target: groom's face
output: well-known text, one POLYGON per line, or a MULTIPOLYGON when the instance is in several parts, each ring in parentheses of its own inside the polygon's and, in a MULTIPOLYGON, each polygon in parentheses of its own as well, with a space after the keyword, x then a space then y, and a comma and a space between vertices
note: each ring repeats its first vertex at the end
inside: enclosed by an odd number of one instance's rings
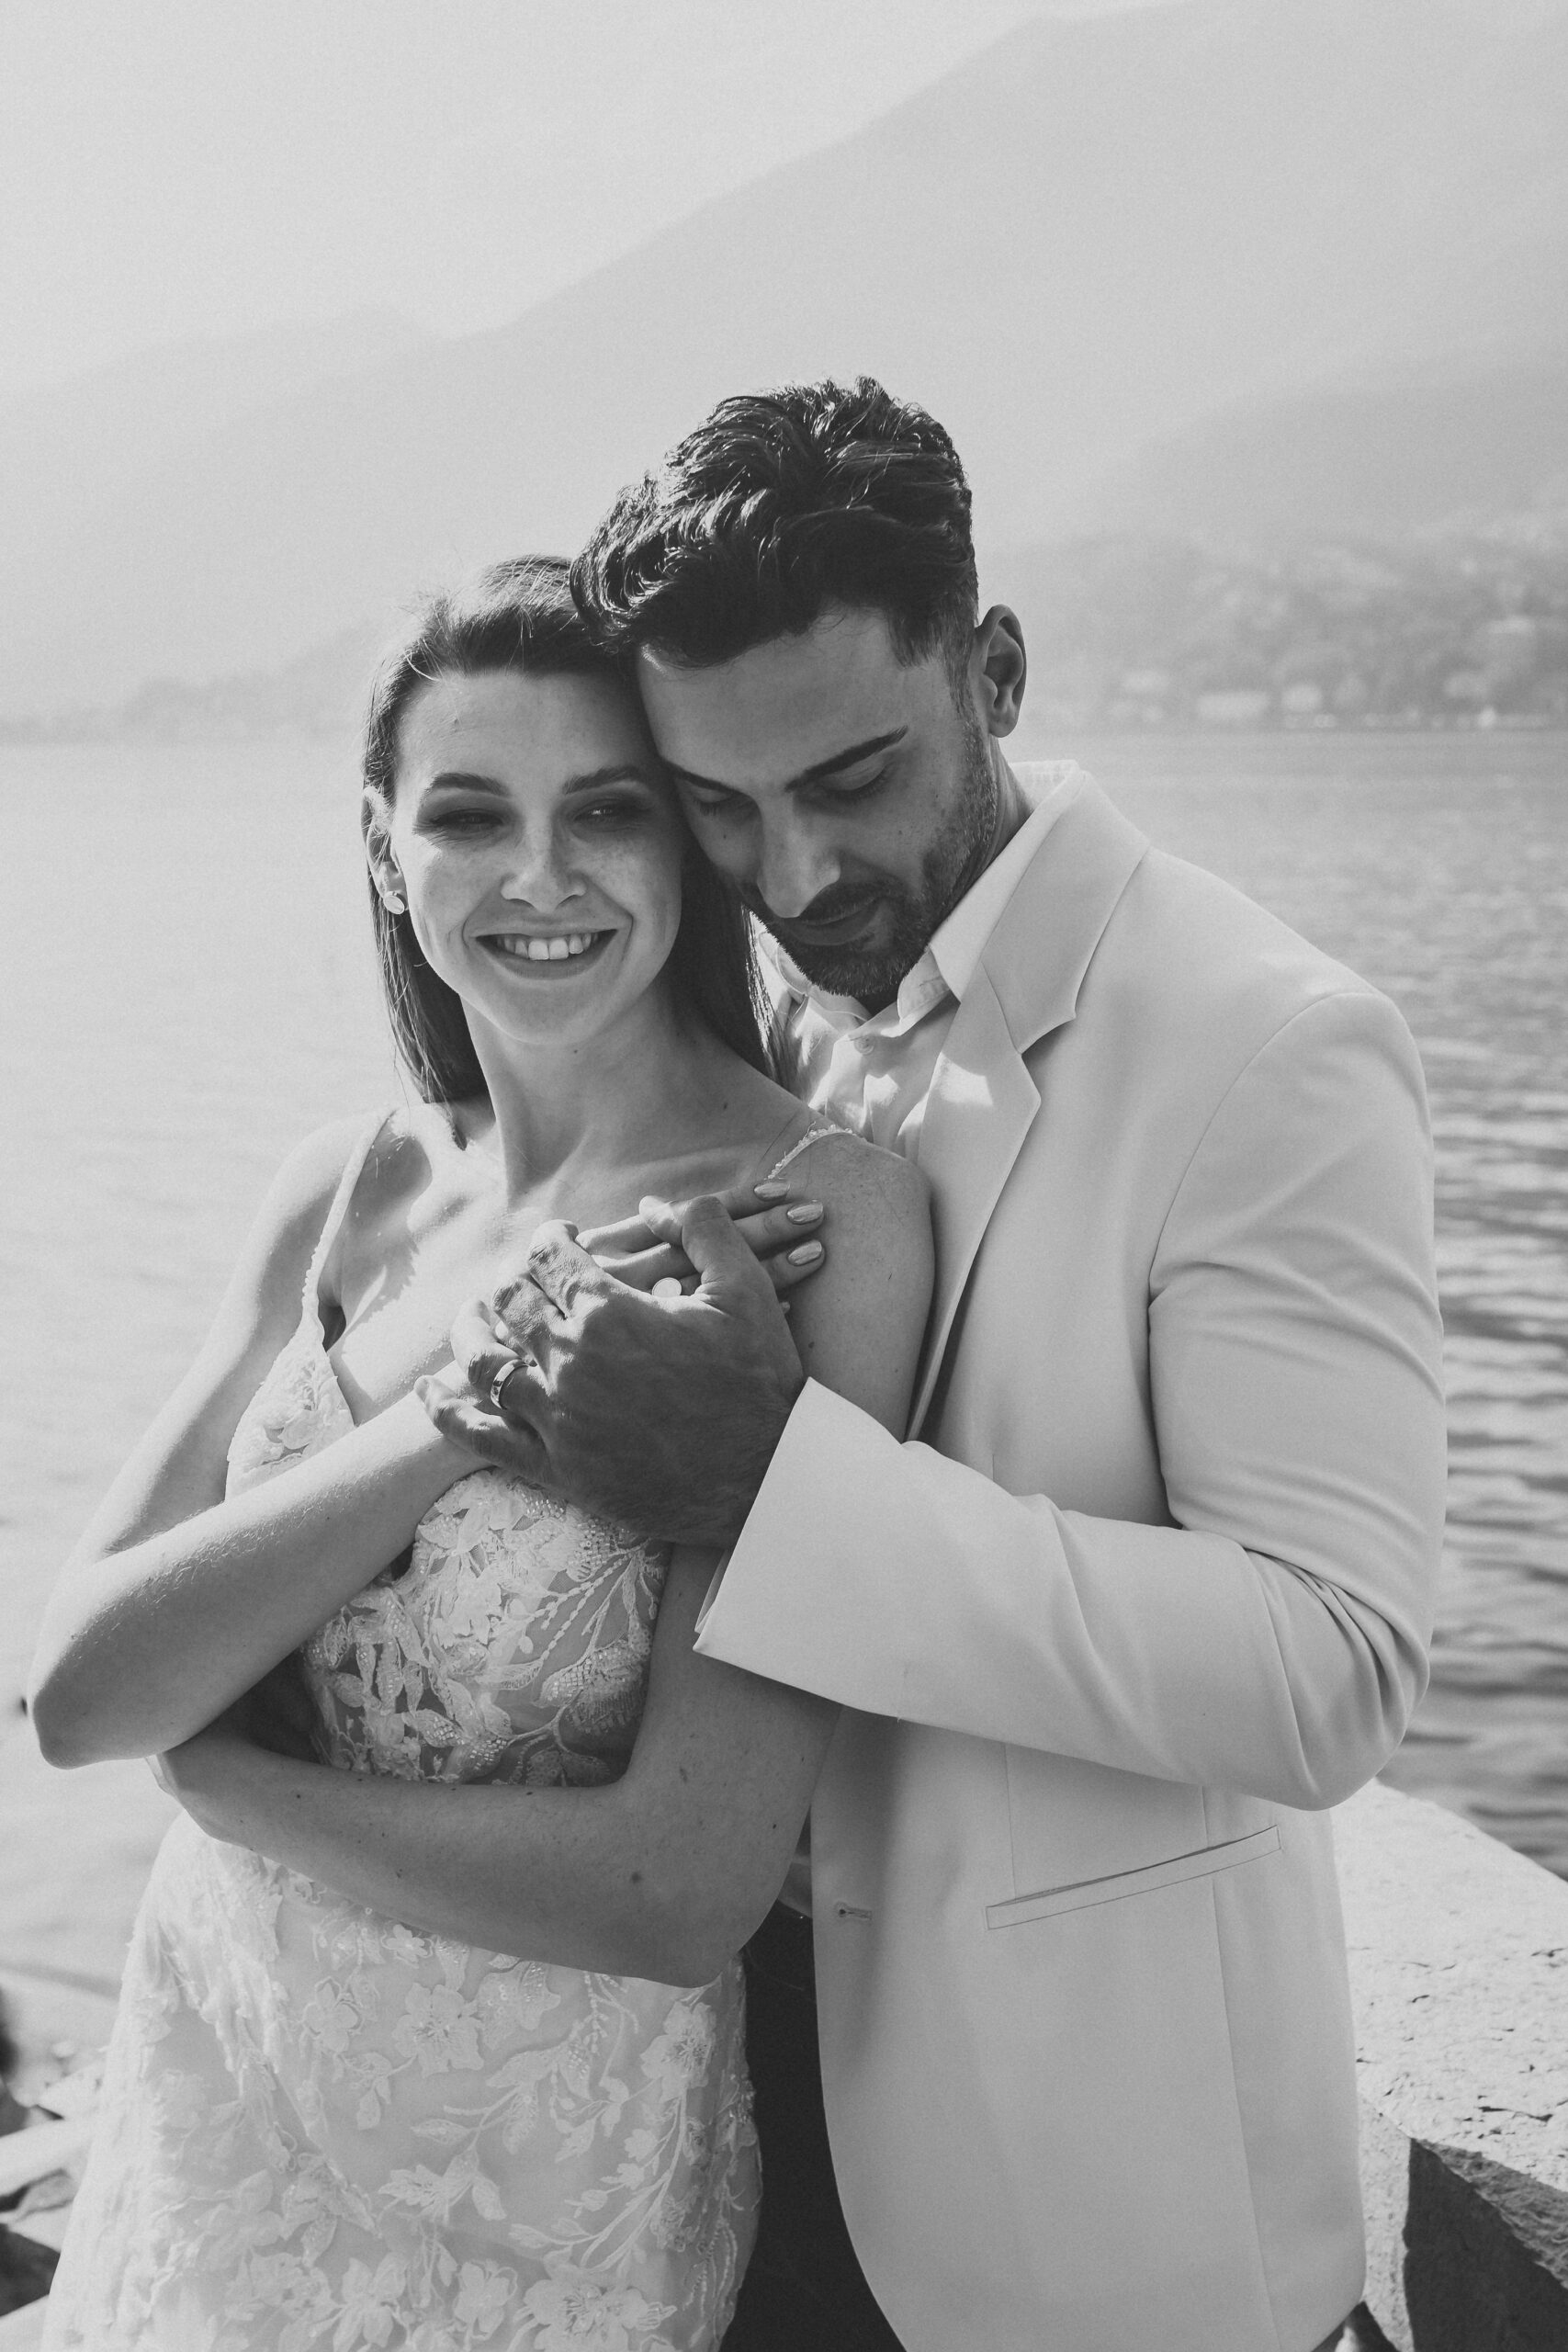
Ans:
POLYGON ((987 859, 998 818, 998 775, 975 692, 955 684, 942 650, 913 664, 899 662, 884 616, 864 608, 832 608, 807 632, 767 641, 722 664, 689 669, 649 650, 638 655, 638 676, 649 726, 701 846, 810 980, 874 1010, 890 1001, 937 926, 987 859))

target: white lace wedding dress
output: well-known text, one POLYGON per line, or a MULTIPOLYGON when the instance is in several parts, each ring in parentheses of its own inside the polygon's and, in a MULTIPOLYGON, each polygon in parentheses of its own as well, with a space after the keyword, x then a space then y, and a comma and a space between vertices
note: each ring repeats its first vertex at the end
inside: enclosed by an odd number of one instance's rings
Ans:
MULTIPOLYGON (((706 1988, 683 1989, 516 1959, 400 1926, 249 1851, 210 1839, 182 1815, 163 1844, 134 1931, 95 2143, 51 2298, 45 2352, 359 2352, 360 2346, 457 2352, 706 2352, 721 2338, 753 2234, 759 2192, 738 1962, 706 1988)), ((303 1652, 323 1760, 345 1770, 528 1788, 604 1783, 623 1771, 636 1734, 666 1554, 488 1467, 453 1486, 420 1524, 407 1568, 380 1577, 326 1623, 303 1652)), ((235 1493, 332 1442, 353 1425, 322 1343, 318 1274, 364 1154, 347 1170, 307 1282, 301 1322, 235 1431, 228 1486, 235 1493)))

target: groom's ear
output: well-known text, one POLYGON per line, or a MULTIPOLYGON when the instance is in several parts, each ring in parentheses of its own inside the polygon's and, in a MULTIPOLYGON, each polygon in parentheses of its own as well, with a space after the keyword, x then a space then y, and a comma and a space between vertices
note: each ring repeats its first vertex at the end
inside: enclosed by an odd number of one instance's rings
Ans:
POLYGON ((990 735, 1000 738, 1011 732, 1019 722, 1027 673, 1027 659, 1021 623, 1010 608, 998 605, 989 608, 976 627, 971 665, 971 676, 983 722, 990 735))

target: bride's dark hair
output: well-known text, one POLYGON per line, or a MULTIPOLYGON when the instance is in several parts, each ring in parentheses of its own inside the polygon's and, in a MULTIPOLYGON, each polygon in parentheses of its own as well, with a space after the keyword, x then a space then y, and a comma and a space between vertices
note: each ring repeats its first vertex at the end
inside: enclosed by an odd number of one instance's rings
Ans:
MULTIPOLYGON (((362 764, 367 825, 378 802, 389 812, 395 795, 400 723, 407 706, 422 686, 441 677, 512 672, 526 675, 613 676, 634 693, 622 662, 598 649, 570 594, 566 560, 530 556, 491 568, 463 588, 429 598, 383 660, 371 687, 362 764)), ((668 967, 687 1006, 719 1039, 756 1069, 769 1068, 762 1037, 765 1014, 748 920, 739 900, 689 839, 682 870, 682 916, 668 967)), ((409 913, 391 914, 371 882, 371 901, 381 979, 397 1045, 424 1100, 448 1104, 487 1092, 461 998, 434 970, 420 949, 409 913)))

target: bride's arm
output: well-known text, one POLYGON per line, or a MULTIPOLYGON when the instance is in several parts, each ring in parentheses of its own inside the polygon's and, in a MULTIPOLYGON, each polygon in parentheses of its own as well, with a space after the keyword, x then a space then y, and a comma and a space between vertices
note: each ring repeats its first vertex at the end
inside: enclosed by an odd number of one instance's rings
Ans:
MULTIPOLYGON (((838 1714, 829 1702, 695 1656, 693 1631, 714 1566, 713 1555, 686 1550, 673 1561, 656 1634, 647 1706, 630 1767, 618 1783, 586 1791, 457 1787, 346 1775, 265 1753, 219 1725, 164 1761, 173 1790, 210 1834, 254 1848, 389 1917, 489 1948, 580 1967, 674 1983, 705 1983, 761 1920, 783 1882, 838 1714)), ((812 1174, 838 1236, 832 1267, 796 1301, 797 1341, 812 1373, 901 1432, 930 1295, 931 1235, 923 1184, 903 1161, 840 1146, 812 1174)))
POLYGON ((210 1835, 259 1850, 383 1916, 474 1945, 587 1970, 681 1984, 708 1983, 762 1918, 783 1882, 838 1713, 830 1703, 698 1658, 691 1645, 696 1617, 713 1572, 713 1555, 684 1551, 672 1565, 660 1616, 644 1722, 626 1777, 605 1788, 577 1790, 458 1786, 339 1771, 269 1753, 219 1724, 160 1762, 164 1782, 210 1835))
POLYGON ((44 1615, 28 1700, 42 1752, 61 1766, 152 1753, 188 1737, 243 1693, 406 1546, 422 1513, 474 1460, 436 1432, 412 1397, 298 1466, 228 1501, 223 1499, 228 1446, 243 1410, 299 1322, 302 1283, 357 1129, 339 1125, 309 1138, 282 1168, 249 1236, 212 1329, 198 1357, 120 1474, 61 1575, 44 1615))

